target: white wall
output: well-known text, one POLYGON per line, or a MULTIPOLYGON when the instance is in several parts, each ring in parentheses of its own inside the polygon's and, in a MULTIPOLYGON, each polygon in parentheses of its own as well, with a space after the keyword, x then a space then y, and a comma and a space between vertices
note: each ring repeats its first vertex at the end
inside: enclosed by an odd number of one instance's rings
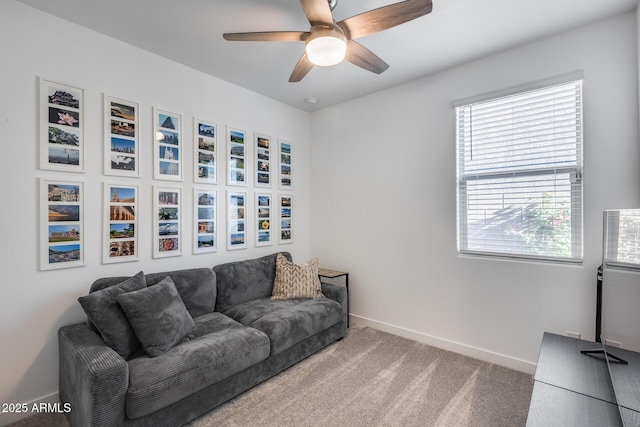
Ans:
MULTIPOLYGON (((3 187, 3 244, 0 248, 3 276, 0 301, 0 402, 19 403, 55 399, 58 386, 57 330, 61 326, 84 320, 84 315, 76 299, 87 292, 92 281, 103 276, 134 274, 139 271, 154 272, 190 267, 209 267, 223 262, 260 256, 280 250, 289 250, 298 262, 309 258, 309 155, 310 121, 309 114, 93 32, 12 1, 1 1, 0 6, 0 38, 1 78, 0 131, 5 159, 0 170, 3 187), (183 114, 185 142, 191 141, 193 116, 217 122, 222 135, 227 124, 246 130, 249 136, 256 131, 293 141, 294 169, 294 244, 255 249, 253 235, 249 234, 249 249, 226 252, 224 236, 224 199, 225 187, 224 162, 221 158, 217 187, 219 198, 219 248, 216 254, 192 255, 190 227, 193 153, 186 145, 183 153, 184 183, 156 181, 161 184, 182 186, 185 201, 183 231, 183 256, 160 260, 151 258, 152 140, 152 105, 183 114), (38 170, 38 76, 76 85, 85 89, 86 117, 86 174, 38 170), (85 180, 85 267, 52 271, 38 271, 38 177, 85 180), (140 187, 141 211, 147 216, 139 221, 140 261, 107 265, 101 263, 102 181, 136 182, 140 187), (103 176, 102 171, 103 94, 140 102, 141 163, 142 177, 138 179, 103 176)), ((13 415, 1 414, 0 425, 15 419, 13 415)), ((253 199, 253 186, 248 186, 249 196, 253 199)))
POLYGON ((543 332, 580 332, 584 338, 594 339, 595 293, 595 272, 601 260, 602 209, 624 206, 640 206, 640 145, 638 141, 638 92, 636 18, 634 12, 485 58, 312 114, 312 253, 330 267, 350 272, 351 312, 359 321, 411 337, 532 373, 543 332), (577 71, 584 70, 584 263, 578 266, 464 257, 456 254, 456 211, 454 101, 577 71))

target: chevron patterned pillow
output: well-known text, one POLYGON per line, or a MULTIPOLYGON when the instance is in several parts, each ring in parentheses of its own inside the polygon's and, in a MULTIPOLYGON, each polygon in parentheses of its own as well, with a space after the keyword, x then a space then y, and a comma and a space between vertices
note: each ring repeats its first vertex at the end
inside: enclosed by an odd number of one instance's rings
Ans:
POLYGON ((314 258, 301 265, 297 265, 287 260, 283 255, 279 253, 276 259, 276 272, 271 299, 280 300, 284 299, 307 298, 319 298, 324 297, 321 291, 321 285, 318 274, 318 259, 314 258))

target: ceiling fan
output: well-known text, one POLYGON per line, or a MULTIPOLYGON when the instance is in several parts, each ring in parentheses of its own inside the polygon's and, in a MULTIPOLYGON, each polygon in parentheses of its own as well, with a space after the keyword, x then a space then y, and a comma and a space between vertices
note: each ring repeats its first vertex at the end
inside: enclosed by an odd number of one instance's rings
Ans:
POLYGON ((354 40, 361 37, 388 29, 432 12, 432 0, 406 0, 356 15, 336 23, 331 14, 338 0, 299 0, 311 27, 309 31, 282 31, 227 33, 223 34, 224 40, 235 41, 305 41, 305 51, 292 72, 288 82, 300 82, 314 66, 330 66, 338 64, 344 59, 366 70, 379 74, 388 69, 389 65, 372 52, 354 40))

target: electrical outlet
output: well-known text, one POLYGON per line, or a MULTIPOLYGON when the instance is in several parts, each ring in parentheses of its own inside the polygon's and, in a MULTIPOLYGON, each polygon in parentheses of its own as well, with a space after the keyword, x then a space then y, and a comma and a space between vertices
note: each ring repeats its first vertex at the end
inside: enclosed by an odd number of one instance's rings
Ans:
POLYGON ((609 346, 621 348, 622 346, 621 342, 613 341, 614 340, 605 339, 605 344, 609 346))
POLYGON ((566 331, 566 336, 569 337, 577 339, 581 339, 581 334, 576 332, 566 331))

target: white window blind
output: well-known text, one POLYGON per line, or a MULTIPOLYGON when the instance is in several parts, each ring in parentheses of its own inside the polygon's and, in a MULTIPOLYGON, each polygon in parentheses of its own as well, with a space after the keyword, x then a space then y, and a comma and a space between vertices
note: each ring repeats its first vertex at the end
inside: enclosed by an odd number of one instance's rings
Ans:
POLYGON ((574 261, 582 260, 582 81, 580 80, 456 107, 458 207, 458 252, 519 257, 574 261))
POLYGON ((604 216, 604 263, 609 267, 614 267, 640 269, 640 209, 625 210, 605 211, 604 216))

